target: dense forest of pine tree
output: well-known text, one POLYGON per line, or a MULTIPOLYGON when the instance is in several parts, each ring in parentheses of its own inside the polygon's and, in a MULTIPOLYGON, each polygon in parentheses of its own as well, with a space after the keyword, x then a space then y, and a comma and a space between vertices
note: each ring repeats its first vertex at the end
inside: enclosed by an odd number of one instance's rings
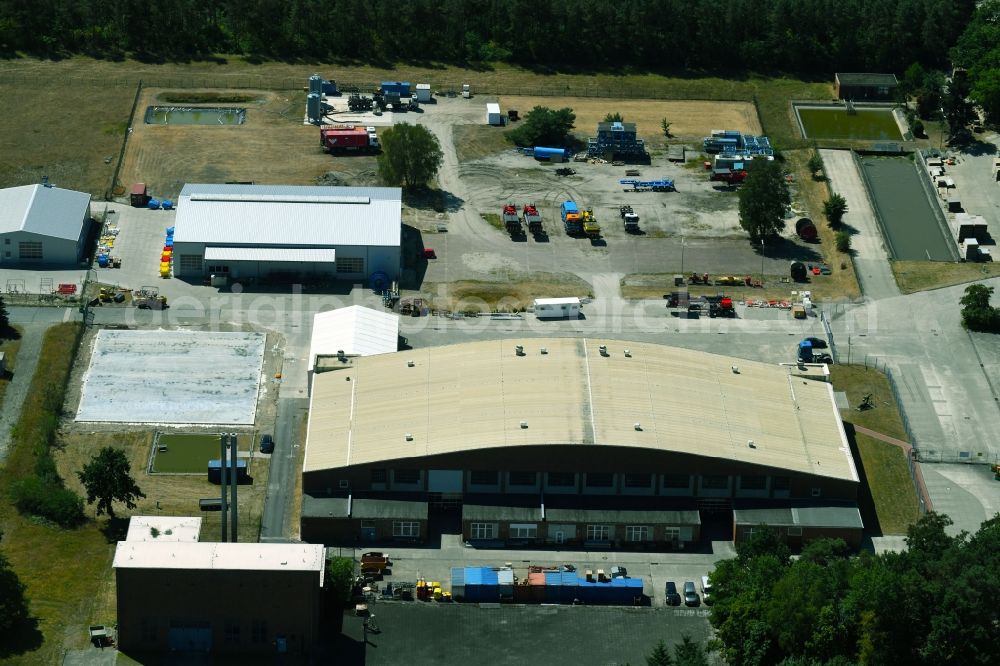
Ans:
POLYGON ((245 54, 271 58, 347 59, 373 63, 428 61, 460 64, 502 60, 533 66, 576 66, 610 69, 625 67, 677 71, 685 69, 736 72, 789 72, 828 75, 832 70, 901 72, 914 61, 939 68, 947 64, 948 50, 963 32, 976 3, 972 0, 580 0, 284 0, 0 0, 0 52, 22 52, 42 56, 80 53, 113 58, 129 55, 159 59, 195 58, 215 53, 245 54))

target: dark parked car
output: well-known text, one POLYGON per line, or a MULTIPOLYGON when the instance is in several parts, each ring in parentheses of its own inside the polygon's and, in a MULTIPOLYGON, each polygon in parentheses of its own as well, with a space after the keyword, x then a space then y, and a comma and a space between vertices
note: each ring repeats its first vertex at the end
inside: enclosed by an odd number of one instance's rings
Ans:
POLYGON ((684 590, 684 601, 685 605, 693 607, 700 605, 700 599, 695 586, 695 582, 689 581, 684 584, 683 592, 684 590))
POLYGON ((666 603, 671 606, 679 606, 681 603, 681 597, 677 590, 676 584, 672 581, 667 581, 665 588, 665 593, 666 603))
POLYGON ((819 353, 813 355, 813 362, 818 363, 833 364, 832 356, 828 353, 819 353))
POLYGON ((269 454, 273 452, 274 448, 274 444, 271 434, 262 434, 260 442, 260 452, 262 453, 269 454))
POLYGON ((811 345, 813 349, 825 349, 829 346, 826 341, 822 339, 814 337, 808 337, 803 340, 808 341, 811 345))

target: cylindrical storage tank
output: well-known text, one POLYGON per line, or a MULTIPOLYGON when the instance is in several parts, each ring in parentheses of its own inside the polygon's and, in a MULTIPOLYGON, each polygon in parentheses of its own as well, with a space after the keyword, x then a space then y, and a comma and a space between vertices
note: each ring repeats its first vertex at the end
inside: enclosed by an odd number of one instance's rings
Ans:
POLYGON ((312 74, 309 79, 309 93, 311 94, 322 95, 322 77, 318 74, 312 74))
POLYGON ((813 242, 818 238, 818 233, 816 228, 812 221, 808 218, 800 218, 796 223, 796 232, 804 241, 813 242))
POLYGON ((807 276, 807 270, 806 265, 802 262, 796 261, 790 263, 790 275, 793 280, 800 282, 805 281, 807 276))
POLYGON ((309 93, 307 96, 307 115, 309 123, 320 124, 322 120, 321 99, 320 95, 317 93, 309 93))
POLYGON ((533 155, 535 159, 544 160, 555 158, 562 160, 565 156, 565 149, 560 148, 542 147, 533 147, 533 155))

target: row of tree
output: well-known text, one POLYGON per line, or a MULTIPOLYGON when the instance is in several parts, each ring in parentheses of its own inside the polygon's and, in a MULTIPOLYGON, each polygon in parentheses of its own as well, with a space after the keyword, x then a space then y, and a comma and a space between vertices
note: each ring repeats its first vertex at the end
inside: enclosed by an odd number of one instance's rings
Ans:
POLYGON ((930 513, 909 529, 906 551, 850 556, 842 540, 822 539, 807 544, 799 558, 793 561, 787 548, 771 529, 755 530, 752 540, 737 546, 737 558, 721 561, 711 575, 714 601, 710 617, 727 662, 732 666, 761 666, 772 663, 787 666, 826 666, 854 664, 1000 664, 1000 611, 995 601, 1000 597, 1000 515, 983 523, 977 533, 951 536, 945 530, 952 523, 946 516, 930 513))
POLYGON ((832 71, 901 71, 915 60, 930 66, 944 66, 948 49, 964 31, 976 0, 698 0, 634 0, 616 3, 603 0, 427 0, 371 0, 361 3, 338 0, 160 0, 150 3, 137 0, 0 0, 0 48, 43 54, 81 52, 113 57, 132 54, 171 58, 195 57, 212 53, 240 53, 283 58, 349 59, 368 62, 437 61, 456 63, 509 61, 532 65, 579 65, 602 68, 637 67, 659 70, 704 69, 731 71, 791 71, 826 75, 832 71))
POLYGON ((952 52, 954 65, 968 69, 969 77, 968 93, 970 98, 984 110, 989 121, 995 123, 1000 122, 1000 0, 985 0, 980 3, 967 27, 952 52))

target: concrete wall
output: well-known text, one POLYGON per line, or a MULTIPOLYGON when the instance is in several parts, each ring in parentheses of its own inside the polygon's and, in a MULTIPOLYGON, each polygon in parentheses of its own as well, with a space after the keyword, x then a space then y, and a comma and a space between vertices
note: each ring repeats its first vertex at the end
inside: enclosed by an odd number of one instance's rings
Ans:
MULTIPOLYGON (((304 492, 321 494, 340 487, 339 481, 346 480, 353 491, 383 490, 384 486, 372 487, 371 469, 383 469, 391 481, 394 467, 412 469, 415 463, 425 469, 495 470, 500 472, 501 485, 497 492, 514 494, 537 493, 540 488, 549 494, 624 495, 636 494, 624 488, 624 473, 656 473, 655 494, 660 496, 729 498, 736 497, 815 498, 849 500, 857 500, 858 482, 795 473, 790 471, 692 455, 616 447, 575 447, 572 456, 566 456, 566 446, 524 447, 513 463, 508 449, 483 449, 412 460, 366 465, 305 473, 303 478, 304 492), (613 488, 587 488, 582 471, 604 470, 615 475, 613 488), (513 471, 542 472, 538 475, 543 484, 530 487, 510 486, 507 473, 513 471), (740 490, 737 480, 740 475, 762 475, 768 477, 766 491, 740 490), (544 472, 568 472, 577 474, 575 485, 569 487, 551 486, 544 472), (663 475, 688 475, 691 481, 688 488, 666 488, 663 475), (702 488, 702 476, 719 475, 728 477, 726 487, 720 489, 702 488), (776 476, 790 479, 788 491, 775 489, 776 476)), ((409 492, 425 492, 427 475, 423 473, 420 484, 400 486, 394 489, 409 492)), ((466 473, 464 492, 483 492, 479 487, 471 485, 466 473)))
POLYGON ((210 274, 209 265, 219 264, 229 266, 229 276, 235 280, 264 277, 272 273, 328 273, 337 279, 366 282, 373 272, 382 271, 392 280, 398 279, 400 271, 400 247, 333 246, 339 268, 328 264, 305 264, 286 262, 253 261, 241 262, 210 262, 204 261, 205 244, 177 242, 174 246, 174 275, 183 278, 202 278, 210 274), (343 261, 352 259, 363 259, 362 271, 343 271, 344 267, 353 262, 343 261), (201 257, 197 268, 187 265, 184 259, 186 255, 201 257))
POLYGON ((496 525, 496 540, 512 546, 553 545, 583 546, 586 542, 587 526, 597 524, 609 526, 610 546, 617 549, 640 549, 655 548, 663 550, 682 550, 689 549, 700 540, 700 525, 676 525, 641 523, 623 523, 599 521, 592 521, 581 523, 569 523, 563 522, 556 524, 543 521, 508 520, 493 520, 481 518, 474 520, 468 520, 463 517, 462 524, 463 541, 472 541, 472 523, 492 523, 496 525), (647 525, 651 527, 650 540, 639 542, 626 540, 627 527, 633 525, 647 525), (511 524, 521 525, 534 523, 537 527, 535 539, 528 539, 511 536, 511 524), (667 535, 666 528, 679 528, 680 538, 676 540, 667 535), (562 532, 562 542, 558 538, 558 532, 562 532))
MULTIPOLYGON (((786 526, 773 527, 782 540, 792 549, 798 549, 813 540, 820 538, 841 538, 854 550, 860 550, 864 530, 853 528, 834 528, 812 527, 791 528, 786 526)), ((750 537, 749 529, 759 528, 758 524, 735 524, 734 529, 734 542, 738 544, 747 541, 750 537)))
POLYGON ((78 267, 85 238, 85 230, 90 227, 88 222, 83 233, 84 239, 75 241, 52 237, 21 231, 0 234, 0 265, 7 267, 22 267, 29 268, 42 266, 49 267, 55 266, 78 267), (19 247, 21 242, 42 242, 42 259, 20 259, 19 247))
POLYGON ((274 654, 276 637, 284 636, 289 654, 310 654, 313 650, 318 636, 321 595, 319 572, 289 571, 239 571, 123 568, 116 570, 118 635, 121 650, 164 652, 171 650, 171 627, 176 641, 183 627, 200 627, 194 631, 208 631, 212 652, 274 654))

